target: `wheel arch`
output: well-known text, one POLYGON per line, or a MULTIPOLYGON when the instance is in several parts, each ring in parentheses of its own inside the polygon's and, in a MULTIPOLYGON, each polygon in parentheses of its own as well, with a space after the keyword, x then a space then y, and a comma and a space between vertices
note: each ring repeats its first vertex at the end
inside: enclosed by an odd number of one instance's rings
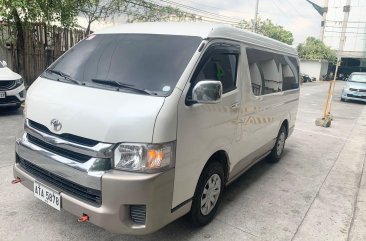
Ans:
POLYGON ((288 136, 289 130, 289 122, 287 118, 283 120, 281 125, 280 128, 283 126, 285 127, 286 131, 286 138, 288 136))
POLYGON ((210 157, 205 164, 201 172, 200 176, 201 176, 203 171, 209 164, 213 162, 217 162, 221 164, 224 170, 225 177, 225 183, 227 183, 229 175, 230 167, 229 155, 228 154, 225 150, 218 150, 210 156, 210 157))

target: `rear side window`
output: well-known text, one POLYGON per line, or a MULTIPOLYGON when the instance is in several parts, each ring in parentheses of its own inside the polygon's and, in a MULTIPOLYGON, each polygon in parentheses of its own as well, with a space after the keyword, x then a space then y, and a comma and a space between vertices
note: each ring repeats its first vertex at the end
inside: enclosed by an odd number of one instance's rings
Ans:
POLYGON ((298 88, 298 64, 296 58, 270 52, 250 48, 247 49, 247 53, 250 75, 251 82, 253 94, 257 96, 269 94, 298 88))

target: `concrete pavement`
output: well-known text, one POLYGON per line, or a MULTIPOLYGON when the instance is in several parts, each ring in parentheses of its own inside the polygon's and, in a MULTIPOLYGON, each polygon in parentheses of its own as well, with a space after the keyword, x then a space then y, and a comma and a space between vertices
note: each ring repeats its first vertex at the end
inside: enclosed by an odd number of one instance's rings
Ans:
POLYGON ((0 112, 0 240, 150 240, 312 240, 366 240, 366 169, 365 165, 366 147, 366 105, 358 103, 344 103, 339 101, 340 93, 343 82, 338 82, 336 86, 333 107, 334 120, 330 128, 315 127, 314 120, 321 116, 323 104, 328 82, 317 82, 303 84, 296 128, 294 134, 287 141, 283 159, 278 164, 272 165, 263 161, 257 164, 226 189, 222 205, 216 218, 212 223, 200 229, 193 229, 185 219, 179 219, 156 233, 146 236, 131 236, 111 234, 91 224, 79 224, 74 216, 64 211, 60 212, 34 198, 31 192, 20 185, 11 185, 12 175, 11 164, 14 160, 14 135, 21 129, 22 123, 21 112, 4 113, 0 112))

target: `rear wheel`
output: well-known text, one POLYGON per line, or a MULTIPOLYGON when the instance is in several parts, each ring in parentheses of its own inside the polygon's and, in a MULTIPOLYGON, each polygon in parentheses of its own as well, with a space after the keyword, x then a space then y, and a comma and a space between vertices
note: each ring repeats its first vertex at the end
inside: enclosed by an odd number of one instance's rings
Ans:
POLYGON ((287 132, 285 126, 282 125, 278 134, 275 145, 272 150, 268 157, 268 161, 272 163, 275 163, 279 161, 280 160, 283 153, 284 148, 286 139, 287 137, 287 132))
POLYGON ((192 203, 191 211, 189 215, 193 225, 199 227, 207 224, 212 221, 216 213, 218 208, 221 201, 221 198, 225 183, 224 182, 224 172, 223 168, 221 164, 217 162, 212 162, 206 166, 201 175, 197 185, 195 193, 193 198, 192 203))

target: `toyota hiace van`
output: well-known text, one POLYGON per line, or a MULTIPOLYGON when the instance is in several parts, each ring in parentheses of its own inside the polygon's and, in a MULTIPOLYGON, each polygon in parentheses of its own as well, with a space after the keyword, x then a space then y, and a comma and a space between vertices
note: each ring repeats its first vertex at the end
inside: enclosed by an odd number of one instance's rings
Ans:
POLYGON ((88 221, 115 233, 136 234, 147 234, 155 231, 187 213, 194 225, 201 226, 210 222, 214 217, 220 203, 224 188, 254 164, 266 157, 269 161, 276 162, 281 158, 286 140, 294 130, 299 97, 299 63, 296 51, 292 47, 274 40, 229 26, 198 23, 139 23, 113 27, 88 36, 54 62, 35 82, 28 91, 24 114, 25 118, 24 133, 16 142, 16 161, 14 167, 14 182, 19 182, 31 190, 35 196, 58 210, 63 209, 77 216, 80 222, 88 221))

